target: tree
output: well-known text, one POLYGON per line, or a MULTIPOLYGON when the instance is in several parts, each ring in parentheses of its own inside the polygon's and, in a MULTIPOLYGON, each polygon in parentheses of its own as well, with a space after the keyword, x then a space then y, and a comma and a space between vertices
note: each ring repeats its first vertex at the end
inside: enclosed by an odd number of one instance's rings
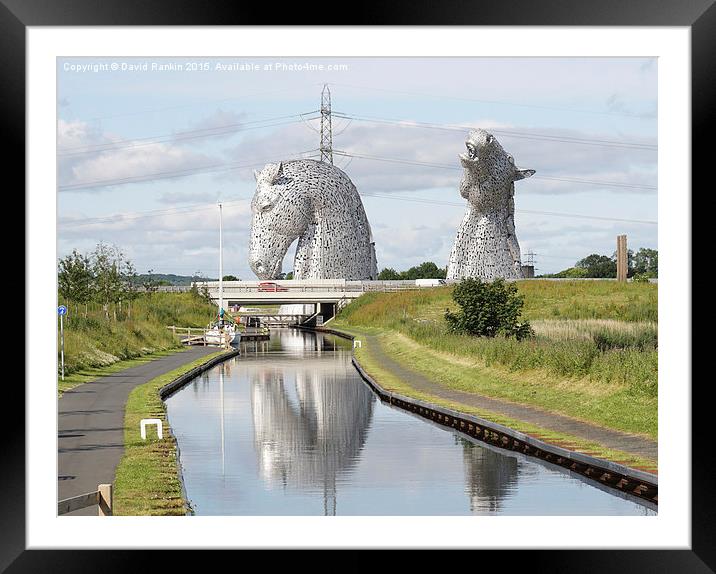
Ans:
POLYGON ((446 276, 446 268, 440 268, 433 262, 424 262, 419 265, 412 267, 406 271, 398 272, 392 268, 384 268, 378 275, 378 280, 404 280, 427 279, 444 279, 446 276))
POLYGON ((89 258, 85 255, 80 254, 75 248, 72 253, 64 258, 59 260, 58 267, 58 288, 61 296, 70 301, 76 303, 75 312, 77 312, 77 305, 81 304, 85 304, 85 317, 86 315, 86 306, 92 295, 92 291, 93 275, 89 258))
POLYGON ((147 272, 147 276, 142 284, 146 292, 151 296, 151 294, 157 291, 160 283, 154 278, 153 273, 153 269, 149 269, 147 272))
POLYGON ((412 267, 406 271, 400 274, 401 279, 413 280, 418 279, 444 279, 446 276, 446 269, 442 268, 438 268, 434 262, 430 261, 428 262, 424 262, 417 266, 412 267))
POLYGON ((658 277, 658 249, 640 248, 633 257, 633 268, 634 274, 643 274, 649 277, 658 277))
POLYGON ((117 303, 121 298, 123 288, 121 275, 119 269, 122 253, 114 246, 111 247, 101 242, 96 247, 90 258, 94 280, 94 295, 96 300, 102 304, 106 319, 109 319, 109 309, 110 303, 117 303))
POLYGON ((233 275, 224 275, 222 278, 223 281, 239 281, 240 279, 233 275))
POLYGON ((466 278, 454 287, 452 298, 461 309, 456 313, 446 310, 445 317, 451 331, 476 336, 494 337, 500 335, 521 340, 534 334, 528 321, 519 322, 524 299, 518 292, 515 284, 506 282, 502 279, 496 279, 491 282, 480 279, 466 278))
POLYGON ((377 275, 378 280, 398 280, 401 278, 399 273, 395 269, 391 268, 385 268, 379 272, 378 277, 377 275))
POLYGON ((577 262, 574 266, 586 271, 585 277, 592 278, 612 278, 616 277, 616 262, 615 258, 611 258, 604 255, 592 254, 577 262))
POLYGON ((137 275, 135 266, 131 261, 127 260, 125 263, 122 273, 123 285, 123 296, 128 302, 128 318, 131 319, 132 303, 139 295, 137 289, 137 275))

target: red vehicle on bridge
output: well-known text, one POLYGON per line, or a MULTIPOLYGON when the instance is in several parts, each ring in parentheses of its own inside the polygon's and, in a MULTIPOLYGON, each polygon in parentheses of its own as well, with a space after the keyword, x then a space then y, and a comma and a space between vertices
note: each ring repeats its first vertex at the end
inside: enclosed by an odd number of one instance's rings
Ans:
POLYGON ((258 292, 279 292, 288 291, 288 288, 273 282, 261 282, 258 286, 258 292))

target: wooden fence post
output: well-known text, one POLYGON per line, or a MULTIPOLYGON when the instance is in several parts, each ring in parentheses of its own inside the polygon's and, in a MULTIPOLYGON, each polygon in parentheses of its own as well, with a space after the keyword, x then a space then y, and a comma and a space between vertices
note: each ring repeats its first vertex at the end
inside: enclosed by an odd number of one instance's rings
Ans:
POLYGON ((100 484, 98 487, 98 516, 112 516, 113 492, 112 484, 100 484))
POLYGON ((619 235, 617 238, 617 281, 623 282, 627 282, 628 266, 627 235, 619 235))

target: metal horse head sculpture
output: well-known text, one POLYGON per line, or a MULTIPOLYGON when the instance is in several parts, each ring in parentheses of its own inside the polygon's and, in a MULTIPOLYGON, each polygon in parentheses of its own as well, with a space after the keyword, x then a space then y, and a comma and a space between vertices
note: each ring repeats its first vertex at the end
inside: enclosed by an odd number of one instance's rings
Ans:
POLYGON ((291 243, 298 238, 294 267, 294 279, 374 279, 377 275, 377 266, 371 230, 359 194, 347 175, 333 165, 313 160, 293 160, 286 162, 268 164, 259 172, 255 172, 257 187, 252 203, 252 219, 249 258, 250 267, 260 279, 274 279, 280 274, 282 261, 291 243))
POLYGON ((481 129, 471 131, 466 142, 467 153, 458 156, 464 170, 459 193, 468 201, 468 209, 460 226, 450 255, 447 273, 447 279, 461 279, 467 277, 477 277, 490 280, 496 278, 514 279, 522 277, 520 248, 516 237, 514 221, 514 182, 532 176, 536 171, 517 169, 511 155, 507 154, 493 135, 481 129))

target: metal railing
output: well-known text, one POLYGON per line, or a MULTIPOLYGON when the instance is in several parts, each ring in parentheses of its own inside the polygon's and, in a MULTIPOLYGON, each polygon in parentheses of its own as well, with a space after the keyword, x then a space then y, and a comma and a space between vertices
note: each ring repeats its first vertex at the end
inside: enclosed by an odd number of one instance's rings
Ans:
MULTIPOLYGON (((271 290, 259 286, 258 282, 253 281, 239 282, 224 282, 223 287, 224 297, 227 298, 238 293, 270 293, 295 292, 304 293, 347 292, 357 293, 414 290, 424 288, 426 286, 416 285, 415 281, 342 281, 308 284, 302 281, 287 280, 275 282, 279 289, 271 290)), ((218 282, 209 282, 205 284, 212 293, 218 290, 218 282)))

